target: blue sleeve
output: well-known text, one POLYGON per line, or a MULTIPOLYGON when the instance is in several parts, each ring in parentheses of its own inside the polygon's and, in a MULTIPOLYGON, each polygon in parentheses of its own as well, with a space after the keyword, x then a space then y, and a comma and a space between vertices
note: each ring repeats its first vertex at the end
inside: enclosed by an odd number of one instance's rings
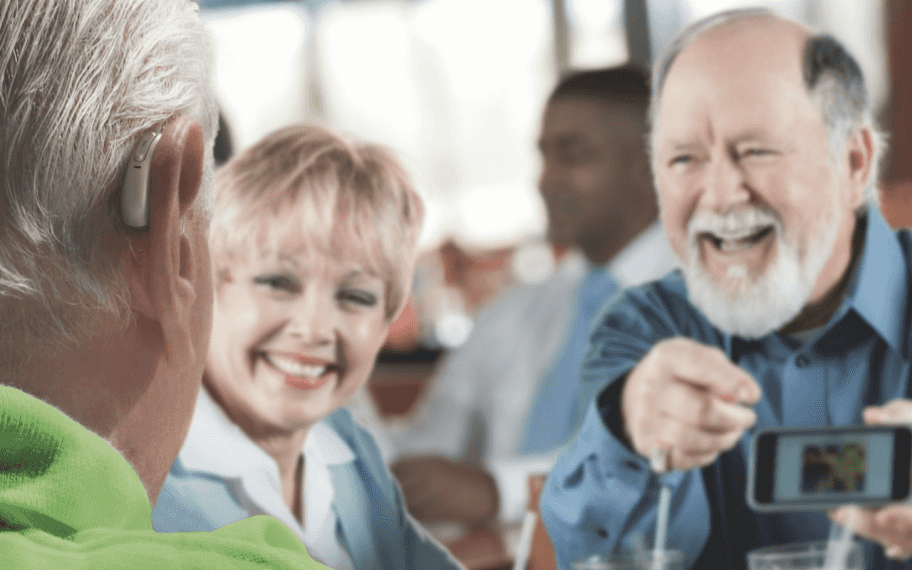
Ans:
MULTIPOLYGON (((654 538, 659 479, 650 472, 647 461, 630 450, 606 429, 594 403, 588 411, 579 435, 561 456, 548 478, 540 504, 541 516, 553 543, 559 568, 569 568, 571 562, 599 553, 629 552, 652 547, 654 538)), ((667 474, 663 479, 673 488, 668 537, 668 547, 685 551, 687 567, 696 561, 709 537, 710 511, 700 470, 667 474)))
POLYGON ((239 504, 224 482, 214 477, 199 476, 184 469, 179 457, 172 466, 152 511, 152 525, 157 532, 186 532, 211 531, 233 522, 247 518, 249 514, 239 504))
POLYGON ((594 322, 590 337, 589 348, 581 366, 580 383, 580 397, 589 402, 593 400, 607 387, 630 371, 658 341, 674 337, 683 336, 708 345, 724 346, 723 338, 699 312, 689 304, 685 286, 679 272, 675 271, 660 281, 625 290, 605 306, 594 322))
MULTIPOLYGON (((558 460, 547 481, 540 507, 544 523, 552 539, 560 568, 568 568, 572 561, 600 553, 631 552, 653 545, 657 504, 660 482, 651 472, 645 459, 632 451, 611 432, 603 419, 619 412, 609 406, 599 407, 599 397, 630 371, 658 341, 677 336, 686 336, 706 344, 720 346, 722 338, 686 301, 686 291, 679 275, 675 272, 661 281, 625 291, 603 309, 592 330, 589 351, 582 366, 580 395, 587 400, 587 414, 580 431, 558 460)), ((686 552, 688 567, 697 560, 710 535, 710 508, 700 471, 670 473, 662 479, 672 486, 672 506, 667 545, 686 552)))

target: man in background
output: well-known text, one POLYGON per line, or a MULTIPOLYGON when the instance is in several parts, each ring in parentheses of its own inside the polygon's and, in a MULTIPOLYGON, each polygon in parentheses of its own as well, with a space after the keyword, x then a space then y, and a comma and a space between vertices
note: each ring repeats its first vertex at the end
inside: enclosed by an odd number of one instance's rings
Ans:
POLYGON ((212 143, 217 122, 210 76, 210 46, 193 2, 185 0, 8 0, 0 4, 0 230, 0 566, 13 569, 262 568, 323 568, 309 558, 299 540, 276 520, 261 516, 212 533, 159 535, 152 531, 150 509, 186 434, 201 378, 211 328, 212 288, 206 228, 212 181, 212 143), (125 216, 121 201, 127 162, 150 157, 149 201, 139 192, 127 192, 129 202, 149 216, 145 225, 125 216), (162 134, 154 153, 136 143, 158 130, 162 134))
POLYGON ((621 288, 660 277, 673 268, 673 259, 657 221, 657 210, 645 146, 649 93, 648 76, 637 68, 623 67, 578 73, 563 79, 551 94, 544 113, 539 144, 543 164, 539 185, 547 209, 551 242, 575 248, 564 257, 555 273, 545 282, 508 291, 480 313, 469 341, 449 355, 419 406, 413 427, 394 436, 397 453, 413 455, 402 458, 391 466, 401 484, 411 511, 419 519, 479 522, 498 516, 506 520, 520 520, 528 503, 528 476, 547 473, 561 448, 579 426, 583 408, 577 398, 579 365, 587 346, 587 333, 595 313, 621 288), (468 457, 470 442, 480 438, 481 457, 468 457))
MULTIPOLYGON (((827 540, 832 522, 824 512, 759 513, 749 509, 745 496, 749 466, 749 429, 909 421, 912 276, 910 233, 890 230, 877 206, 877 165, 882 150, 860 66, 838 41, 762 9, 724 12, 695 23, 680 35, 654 70, 651 146, 653 167, 666 235, 683 268, 658 281, 627 290, 598 318, 581 374, 581 392, 593 396, 580 432, 554 466, 543 493, 540 509, 562 569, 595 553, 629 552, 654 545, 660 484, 671 490, 667 547, 685 552, 684 568, 745 568, 747 552, 758 547, 827 540), (648 458, 663 451, 669 461, 654 474, 648 458)), ((866 538, 864 569, 896 568, 886 557, 908 559, 912 552, 912 506, 900 504, 874 510, 861 508, 854 530, 866 538)), ((831 519, 845 523, 846 510, 831 512, 831 519)))

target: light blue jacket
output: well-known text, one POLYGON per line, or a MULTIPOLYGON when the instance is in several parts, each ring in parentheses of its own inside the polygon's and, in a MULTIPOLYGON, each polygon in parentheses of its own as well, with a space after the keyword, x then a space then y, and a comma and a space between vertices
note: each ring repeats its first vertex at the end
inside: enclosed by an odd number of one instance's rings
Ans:
MULTIPOLYGON (((329 466, 335 497, 332 505, 337 517, 336 535, 357 570, 462 568, 460 564, 407 513, 401 492, 385 465, 377 447, 367 432, 356 424, 348 410, 340 409, 321 421, 345 442, 355 455, 355 460, 329 466)), ((184 450, 172 466, 152 515, 153 525, 158 532, 199 531, 212 530, 259 513, 268 512, 269 505, 253 505, 249 495, 257 495, 257 489, 250 489, 251 481, 262 481, 268 487, 267 479, 246 473, 243 484, 240 476, 249 457, 245 456, 244 446, 238 446, 239 452, 236 458, 237 478, 225 473, 224 466, 216 470, 221 476, 200 468, 191 469, 181 460, 184 450)), ((209 433, 202 438, 219 438, 219 445, 223 444, 222 434, 209 433)), ((278 493, 260 493, 259 497, 269 497, 278 493)), ((238 430, 225 438, 237 438, 238 430)), ((212 402, 201 393, 201 400, 212 402)), ((198 463, 198 454, 192 463, 198 463)))

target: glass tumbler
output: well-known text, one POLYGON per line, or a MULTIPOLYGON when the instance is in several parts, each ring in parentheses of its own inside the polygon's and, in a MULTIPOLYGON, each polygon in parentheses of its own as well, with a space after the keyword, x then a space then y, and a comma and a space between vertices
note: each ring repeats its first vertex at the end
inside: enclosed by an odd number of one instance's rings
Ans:
POLYGON ((842 561, 836 560, 832 553, 828 556, 833 560, 828 560, 827 548, 832 544, 825 541, 815 542, 790 544, 786 545, 760 548, 748 553, 747 558, 749 570, 864 570, 864 562, 861 542, 853 541, 842 561))

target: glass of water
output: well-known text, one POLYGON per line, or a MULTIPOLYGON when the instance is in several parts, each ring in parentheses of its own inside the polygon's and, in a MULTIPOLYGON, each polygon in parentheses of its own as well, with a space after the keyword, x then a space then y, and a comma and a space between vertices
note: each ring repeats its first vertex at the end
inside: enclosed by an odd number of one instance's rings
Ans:
POLYGON ((657 555, 654 551, 648 550, 636 553, 620 554, 597 554, 584 559, 572 562, 570 566, 571 570, 684 570, 684 552, 677 550, 667 550, 657 555))
POLYGON ((834 552, 827 553, 828 547, 832 549, 835 543, 819 542, 801 543, 761 548, 748 553, 747 558, 749 570, 864 570, 863 550, 860 542, 854 541, 843 556, 834 556, 834 552))

